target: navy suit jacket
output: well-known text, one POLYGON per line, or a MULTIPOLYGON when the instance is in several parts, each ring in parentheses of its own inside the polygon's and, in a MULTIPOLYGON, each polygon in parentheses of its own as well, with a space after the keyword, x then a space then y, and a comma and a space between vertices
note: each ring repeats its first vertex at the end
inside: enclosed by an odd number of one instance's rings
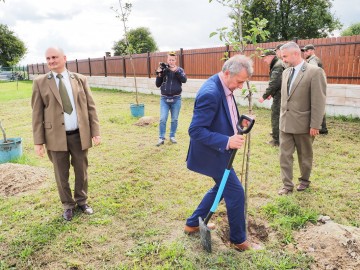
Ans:
MULTIPOLYGON (((189 128, 190 142, 187 158, 187 167, 191 170, 218 179, 222 177, 230 157, 232 150, 225 150, 230 136, 233 136, 234 134, 230 113, 223 87, 218 74, 209 78, 202 86, 198 92, 195 101, 192 121, 189 128)), ((238 118, 239 114, 237 110, 238 118)))

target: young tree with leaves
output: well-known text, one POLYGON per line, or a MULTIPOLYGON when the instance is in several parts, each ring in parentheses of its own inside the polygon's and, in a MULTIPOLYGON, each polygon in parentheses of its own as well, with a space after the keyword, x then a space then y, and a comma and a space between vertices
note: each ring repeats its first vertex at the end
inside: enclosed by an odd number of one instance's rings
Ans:
POLYGON ((135 67, 133 61, 132 54, 133 56, 133 50, 130 43, 129 44, 128 35, 128 28, 127 24, 128 18, 131 12, 132 4, 130 3, 126 3, 122 6, 121 0, 119 0, 119 4, 120 10, 116 9, 113 7, 110 8, 118 15, 116 17, 120 19, 123 23, 124 37, 126 47, 127 55, 128 55, 130 59, 130 63, 132 68, 134 80, 135 88, 135 92, 136 104, 139 105, 138 98, 138 89, 137 84, 135 67))
MULTIPOLYGON (((247 12, 241 0, 215 0, 232 11, 230 17, 233 21, 233 28, 229 29, 226 27, 218 28, 216 32, 211 33, 210 37, 217 35, 219 36, 220 40, 225 42, 225 44, 231 46, 234 50, 243 54, 246 47, 249 44, 257 45, 258 41, 265 41, 268 37, 270 33, 265 28, 268 20, 255 18, 247 23, 252 27, 250 27, 244 31, 243 26, 243 15, 248 13, 247 12)), ((246 138, 244 150, 244 158, 246 154, 246 165, 245 162, 245 157, 243 160, 241 176, 241 181, 245 173, 244 180, 245 196, 245 213, 247 216, 248 199, 248 179, 250 160, 251 138, 251 134, 249 133, 246 138), (244 165, 245 167, 245 172, 244 171, 244 165)), ((256 90, 254 86, 250 86, 249 80, 247 82, 247 89, 243 89, 242 92, 248 99, 249 114, 252 115, 252 93, 256 90)), ((213 0, 209 0, 210 4, 213 0)), ((259 47, 257 50, 261 50, 259 47)))

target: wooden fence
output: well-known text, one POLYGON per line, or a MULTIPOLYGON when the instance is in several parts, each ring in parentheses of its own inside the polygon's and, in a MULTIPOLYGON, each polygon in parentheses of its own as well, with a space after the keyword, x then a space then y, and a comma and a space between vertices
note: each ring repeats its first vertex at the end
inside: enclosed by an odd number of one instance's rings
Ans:
MULTIPOLYGON (((316 55, 321 58, 327 75, 328 83, 333 84, 360 84, 360 35, 355 36, 345 37, 324 38, 303 40, 294 40, 302 47, 308 44, 313 44, 316 49, 316 55)), ((209 48, 199 49, 178 50, 178 64, 185 69, 188 78, 201 79, 205 79, 214 74, 220 71, 223 63, 222 59, 226 51, 231 55, 235 54, 231 47, 225 46, 209 48)), ((67 68, 71 71, 81 73, 88 76, 133 76, 129 57, 123 57, 119 56, 109 57, 96 58, 67 61, 67 68)), ((154 53, 149 53, 133 55, 133 62, 135 66, 136 76, 143 77, 155 77, 155 70, 158 66, 160 62, 166 62, 166 58, 167 52, 158 52, 154 53)), ((256 81, 268 81, 269 67, 260 58, 254 57, 254 74, 251 80, 256 81)), ((29 64, 27 68, 28 74, 46 74, 49 70, 46 63, 29 64)), ((265 49, 273 48, 281 42, 260 43, 256 46, 265 49)), ((248 45, 245 50, 244 54, 251 55, 257 52, 253 45, 248 45)))

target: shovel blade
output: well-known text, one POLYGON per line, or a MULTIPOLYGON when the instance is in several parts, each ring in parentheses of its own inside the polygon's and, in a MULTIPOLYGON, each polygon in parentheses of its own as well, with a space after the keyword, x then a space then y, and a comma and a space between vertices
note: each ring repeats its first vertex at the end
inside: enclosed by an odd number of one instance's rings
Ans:
POLYGON ((204 222, 202 218, 200 217, 199 216, 199 221, 200 237, 201 243, 203 247, 207 252, 211 253, 212 249, 211 248, 211 234, 210 230, 204 222))

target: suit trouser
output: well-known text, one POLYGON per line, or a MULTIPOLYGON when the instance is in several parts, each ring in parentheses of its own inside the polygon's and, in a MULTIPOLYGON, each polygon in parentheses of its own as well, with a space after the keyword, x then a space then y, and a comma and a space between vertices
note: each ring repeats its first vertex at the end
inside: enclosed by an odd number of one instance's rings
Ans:
POLYGON ((87 175, 88 161, 87 156, 88 150, 82 150, 81 147, 80 135, 78 132, 77 134, 67 135, 67 141, 68 151, 47 151, 49 158, 53 164, 59 195, 64 209, 74 209, 75 204, 82 205, 86 204, 88 188, 88 180, 87 175), (75 179, 74 198, 73 200, 69 180, 70 158, 71 156, 71 164, 74 169, 75 179))
MULTIPOLYGON (((230 242, 237 244, 243 243, 246 239, 246 229, 244 208, 244 204, 245 200, 243 188, 237 176, 233 169, 231 169, 227 182, 224 189, 222 198, 224 198, 226 206, 230 230, 230 242)), ((199 222, 198 217, 200 216, 203 220, 207 216, 214 201, 219 187, 220 185, 221 179, 217 179, 213 178, 216 183, 214 187, 207 192, 199 205, 192 215, 187 219, 186 224, 193 227, 199 226, 199 222)))
POLYGON ((279 143, 279 126, 280 110, 281 98, 277 96, 273 98, 273 102, 271 108, 271 118, 272 132, 272 136, 273 140, 279 143))
POLYGON ((287 133, 280 131, 280 155, 281 177, 285 188, 289 190, 293 190, 294 186, 292 181, 293 177, 293 162, 294 160, 293 155, 296 149, 297 153, 299 166, 300 170, 300 174, 299 181, 305 185, 309 186, 310 182, 309 180, 312 168, 313 158, 313 152, 312 145, 315 138, 309 134, 297 134, 287 133))

